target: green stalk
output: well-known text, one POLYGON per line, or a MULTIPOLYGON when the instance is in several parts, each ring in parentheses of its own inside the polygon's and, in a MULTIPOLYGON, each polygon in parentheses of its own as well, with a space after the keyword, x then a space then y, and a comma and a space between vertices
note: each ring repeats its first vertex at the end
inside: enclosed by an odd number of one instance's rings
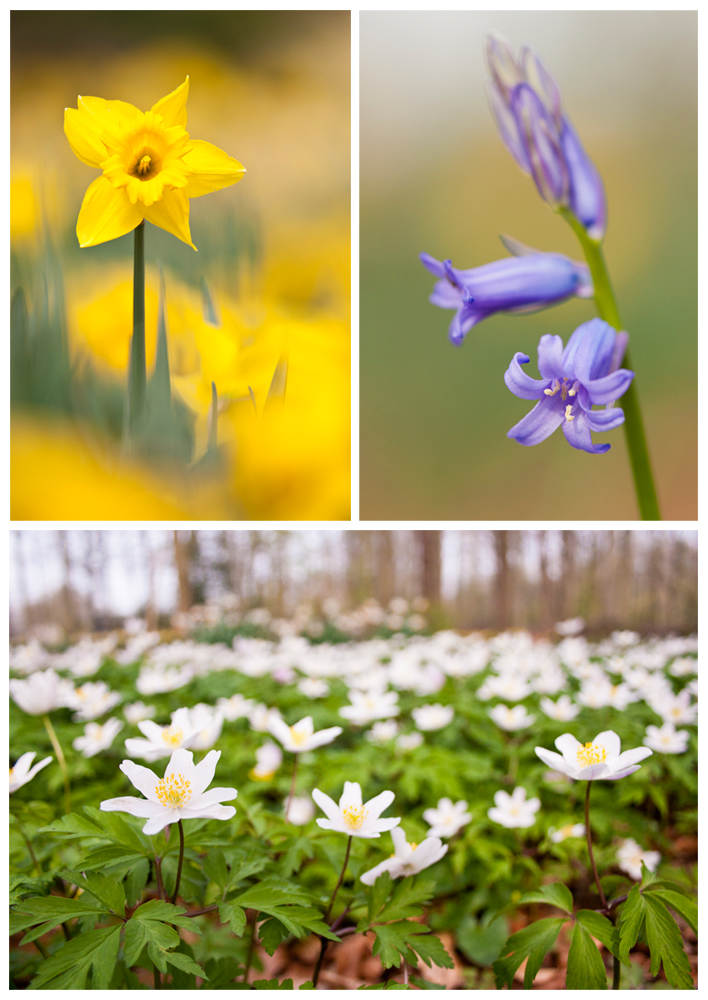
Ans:
MULTIPOLYGON (((622 397, 621 404, 625 415, 624 428, 641 520, 661 520, 638 396, 634 379, 622 397)), ((618 331, 623 329, 616 300, 600 243, 590 238, 584 228, 570 210, 562 208, 558 211, 572 228, 579 240, 591 273, 598 315, 618 331)), ((628 350, 624 356, 624 367, 632 369, 628 350)))
MULTIPOLYGON (((327 909, 323 918, 324 922, 327 923, 336 897, 339 889, 344 879, 350 853, 353 837, 349 835, 344 861, 340 875, 329 902, 327 909)), ((316 964, 313 976, 313 984, 316 988, 319 977, 324 957, 328 942, 327 938, 322 937, 320 954, 316 964)))
POLYGON ((174 893, 171 901, 173 905, 175 904, 177 899, 181 878, 184 854, 184 835, 182 822, 181 818, 178 822, 178 827, 180 840, 180 844, 178 866, 176 877, 174 893))
POLYGON ((44 714, 42 718, 54 750, 63 775, 65 792, 64 796, 65 802, 65 814, 71 813, 71 793, 69 776, 64 754, 48 715, 44 714))
MULTIPOLYGON (((608 905, 602 888, 593 853, 590 823, 590 809, 589 809, 592 780, 588 780, 587 784, 585 800, 585 820, 587 844, 592 870, 604 912, 614 922, 612 916, 610 915, 608 905)), ((613 955, 613 982, 612 989, 619 989, 620 967, 619 959, 613 955)))
POLYGON ((145 276, 144 239, 145 225, 144 220, 134 229, 134 286, 133 309, 133 331, 131 346, 128 391, 128 414, 127 427, 129 440, 132 439, 136 424, 142 415, 145 406, 146 386, 145 316, 145 276))
POLYGON ((290 792, 287 800, 285 812, 285 822, 288 823, 289 812, 292 800, 295 792, 297 771, 298 759, 298 754, 294 754, 294 764, 290 792))

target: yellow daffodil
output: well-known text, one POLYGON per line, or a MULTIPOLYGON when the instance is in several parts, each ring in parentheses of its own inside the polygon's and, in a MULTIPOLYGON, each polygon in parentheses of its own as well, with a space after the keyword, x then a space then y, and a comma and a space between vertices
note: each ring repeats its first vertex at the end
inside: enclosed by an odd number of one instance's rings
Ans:
POLYGON ((79 97, 77 109, 65 108, 64 130, 73 151, 81 161, 104 172, 88 188, 78 217, 77 236, 81 247, 92 246, 121 236, 136 228, 144 219, 169 232, 195 249, 189 229, 189 199, 226 187, 240 180, 246 170, 238 161, 208 142, 191 139, 185 128, 187 118, 186 105, 189 83, 188 76, 184 83, 144 113, 128 103, 93 97, 79 97))

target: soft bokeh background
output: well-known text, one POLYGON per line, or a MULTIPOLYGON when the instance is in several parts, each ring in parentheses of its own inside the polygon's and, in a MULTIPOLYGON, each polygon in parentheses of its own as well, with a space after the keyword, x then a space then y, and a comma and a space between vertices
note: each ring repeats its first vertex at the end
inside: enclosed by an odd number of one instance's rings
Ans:
POLYGON ((57 269, 62 274, 71 378, 65 370, 53 388, 33 374, 35 384, 21 391, 13 378, 13 471, 13 519, 162 518, 348 519, 350 486, 350 20, 348 11, 54 11, 23 11, 12 17, 12 211, 13 287, 22 286, 29 300, 30 330, 41 327, 44 274, 49 273, 49 311, 62 304, 57 269), (152 463, 129 465, 120 456, 121 388, 125 383, 132 322, 132 236, 80 250, 74 230, 84 191, 98 174, 75 158, 63 133, 63 108, 75 106, 79 94, 126 101, 145 111, 190 75, 187 130, 238 158, 248 170, 240 184, 190 202, 191 233, 199 253, 152 225, 146 230, 148 366, 154 358, 159 279, 156 262, 164 264, 173 391, 188 406, 195 433, 194 461, 205 452, 212 379, 220 395, 219 439, 225 455, 221 473, 198 477, 152 463), (287 365, 286 397, 271 407, 265 403, 279 363, 287 365), (201 281, 208 282, 220 327, 203 321, 201 281), (54 246, 48 265, 47 234, 54 246))
POLYGON ((559 82, 567 111, 604 178, 610 208, 605 253, 627 330, 664 519, 696 518, 697 141, 696 136, 696 12, 561 12, 363 12, 361 23, 361 517, 373 519, 630 519, 638 516, 622 430, 599 438, 613 443, 609 454, 594 457, 570 448, 560 432, 535 448, 522 448, 505 434, 530 408, 506 389, 502 377, 515 351, 529 353, 534 376, 537 342, 543 333, 561 334, 565 342, 578 324, 594 315, 594 302, 577 300, 528 316, 495 316, 476 327, 458 350, 446 340, 451 313, 428 304, 434 281, 417 260, 421 250, 467 269, 508 255, 497 238, 503 232, 540 249, 581 257, 575 236, 538 196, 532 180, 520 171, 498 138, 485 98, 484 34, 499 31, 517 50, 524 42, 536 50, 559 82))

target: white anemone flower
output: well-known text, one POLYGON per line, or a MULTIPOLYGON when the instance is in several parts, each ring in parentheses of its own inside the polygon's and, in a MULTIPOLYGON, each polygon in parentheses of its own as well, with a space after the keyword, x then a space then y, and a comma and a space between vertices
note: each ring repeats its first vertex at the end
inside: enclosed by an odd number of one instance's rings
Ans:
POLYGON ((414 708, 411 712, 414 721, 419 730, 426 731, 431 731, 438 730, 448 725, 452 720, 454 716, 454 709, 450 706, 444 706, 441 704, 438 703, 430 705, 425 705, 414 708))
POLYGON ((552 842, 556 843, 560 843, 570 838, 578 838, 586 836, 586 828, 584 824, 580 823, 575 824, 569 823, 558 829, 552 826, 549 830, 549 835, 552 842))
POLYGON ((97 682, 88 682, 78 687, 68 694, 66 704, 76 712, 72 719, 77 722, 94 720, 105 714, 115 707, 122 700, 122 696, 116 692, 111 692, 106 682, 97 682))
POLYGON ((651 708, 667 722, 678 724, 695 724, 697 712, 697 704, 690 704, 691 692, 686 688, 674 697, 669 690, 663 697, 658 697, 650 701, 651 708))
POLYGON ((649 871, 655 871, 661 859, 661 853, 654 851, 645 851, 631 838, 623 841, 617 851, 618 867, 633 879, 639 881, 642 877, 642 862, 649 871))
POLYGON ((317 699, 325 697, 329 694, 329 686, 326 681, 320 678, 312 677, 306 677, 298 682, 297 687, 302 694, 311 699, 317 699))
POLYGON ((388 871, 392 879, 414 875, 439 861, 448 850, 448 845, 443 845, 441 840, 435 836, 428 837, 419 844, 407 842, 406 835, 401 827, 391 830, 391 835, 396 853, 360 876, 360 881, 366 885, 373 885, 377 878, 388 871))
POLYGON ((439 800, 436 808, 428 808, 423 813, 423 817, 430 826, 428 837, 452 837, 471 820, 472 816, 467 810, 469 804, 465 801, 461 800, 454 804, 450 798, 445 797, 439 800))
POLYGON ((217 701, 217 708, 227 721, 235 721, 240 718, 248 716, 255 706, 256 703, 252 700, 246 699, 241 693, 237 693, 228 698, 219 698, 217 701))
POLYGON ((333 727, 315 732, 312 717, 305 717, 293 726, 288 726, 282 718, 273 716, 269 721, 268 731, 280 741, 285 750, 296 754, 309 751, 332 742, 342 731, 342 727, 333 727))
POLYGON ((102 801, 99 808, 103 811, 119 811, 147 819, 142 831, 147 835, 157 834, 165 827, 180 820, 201 818, 227 820, 233 817, 236 811, 234 807, 221 805, 222 800, 236 799, 237 789, 217 787, 207 791, 208 786, 213 779, 221 751, 211 750, 199 764, 194 765, 192 752, 177 748, 173 753, 165 771, 164 778, 159 778, 150 770, 129 760, 123 761, 120 768, 145 798, 126 796, 102 801))
POLYGON ((585 627, 585 621, 582 617, 578 617, 560 622, 555 625, 555 631, 562 636, 575 636, 581 633, 585 627))
POLYGON ((522 787, 516 787, 510 795, 502 790, 496 792, 494 796, 495 805, 489 809, 487 814, 491 820, 507 828, 526 828, 532 826, 536 820, 536 814, 541 804, 538 796, 526 800, 526 790, 522 787))
POLYGON ((412 751, 418 748, 425 741, 422 733, 415 731, 413 732, 399 735, 396 742, 397 746, 404 751, 412 751))
POLYGON ((660 753, 678 754, 686 751, 690 735, 686 729, 677 731, 670 721, 659 727, 652 725, 647 726, 643 743, 654 751, 660 753))
POLYGON ((379 719, 394 717, 399 714, 398 693, 393 691, 383 692, 378 690, 366 692, 350 689, 349 696, 351 704, 340 708, 339 713, 342 717, 349 719, 354 725, 364 725, 379 719))
POLYGON ((121 720, 113 718, 108 720, 102 725, 92 722, 86 724, 83 736, 77 737, 73 742, 74 749, 79 750, 85 757, 89 758, 110 747, 115 737, 124 725, 121 720))
POLYGON ((125 717, 129 724, 136 725, 138 722, 153 718, 157 711, 156 706, 148 706, 141 701, 137 701, 128 705, 124 706, 123 710, 125 717))
POLYGON ((20 756, 13 767, 9 767, 9 793, 11 794, 30 781, 36 774, 54 759, 51 755, 45 758, 33 766, 31 765, 37 752, 28 752, 20 756))
POLYGON ((193 720, 190 715, 190 710, 186 708, 181 708, 172 713, 172 723, 167 726, 161 726, 149 720, 145 720, 138 723, 138 727, 147 739, 135 738, 129 738, 125 740, 126 750, 131 757, 139 757, 152 762, 170 755, 177 749, 184 749, 192 746, 192 740, 196 734, 193 720))
POLYGON ((511 708, 502 704, 498 704, 488 711, 489 715, 498 726, 506 731, 515 731, 526 728, 534 722, 536 717, 528 714, 524 705, 517 705, 511 708))
MULTIPOLYGON (((189 748, 197 750, 207 750, 212 748, 219 738, 223 724, 223 717, 220 711, 203 703, 199 703, 187 710, 189 719, 188 728, 192 728, 193 734, 189 742, 189 748)), ((172 720, 174 725, 176 713, 172 713, 172 720)))
POLYGON ((315 808, 312 802, 308 797, 295 796, 290 800, 289 807, 287 798, 284 802, 284 809, 288 808, 288 822, 297 826, 303 826, 310 822, 314 816, 315 812, 315 808))
POLYGON ((540 701, 540 708, 548 717, 557 721, 570 721, 576 717, 580 711, 580 707, 573 703, 569 695, 564 694, 555 702, 548 698, 542 698, 540 701))
POLYGON ((275 774, 282 763, 283 757, 282 751, 273 741, 268 741, 256 749, 256 759, 257 763, 251 771, 249 776, 257 780, 266 781, 270 780, 275 774))
POLYGON ((389 742, 395 738, 398 733, 398 723, 392 719, 387 720, 382 720, 375 722, 371 729, 364 734, 365 739, 370 742, 375 743, 380 745, 389 742))
POLYGON ((576 780, 617 780, 638 770, 640 761, 651 755, 652 751, 646 746, 620 752, 620 738, 612 731, 603 731, 592 742, 581 744, 575 737, 568 733, 561 735, 554 742, 561 754, 538 747, 534 748, 537 756, 550 767, 576 780))
POLYGON ((249 723, 252 729, 258 732, 268 732, 271 718, 280 717, 280 711, 276 708, 269 708, 265 705, 261 703, 256 703, 248 714, 249 723))
POLYGON ((9 686, 11 697, 24 712, 31 715, 44 715, 66 704, 65 697, 67 689, 67 682, 63 681, 55 671, 51 669, 31 674, 25 679, 10 679, 9 686))
POLYGON ((393 791, 384 791, 366 803, 362 802, 361 788, 358 782, 345 781, 343 792, 338 804, 327 795, 316 788, 312 792, 312 798, 326 815, 326 819, 317 818, 316 822, 321 828, 367 839, 378 838, 382 832, 389 831, 400 823, 400 818, 380 818, 380 814, 391 805, 395 796, 393 791))
POLYGON ((684 657, 675 659, 668 671, 672 676, 677 677, 692 676, 697 674, 697 659, 690 657, 684 657))

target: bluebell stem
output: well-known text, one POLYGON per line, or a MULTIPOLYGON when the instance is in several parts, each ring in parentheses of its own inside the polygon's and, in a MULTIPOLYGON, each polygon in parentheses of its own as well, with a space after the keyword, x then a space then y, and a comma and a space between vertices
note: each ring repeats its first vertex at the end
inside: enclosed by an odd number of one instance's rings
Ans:
POLYGON ((491 107, 496 120, 501 139, 521 169, 532 176, 542 197, 556 210, 563 208, 569 209, 580 222, 591 239, 599 242, 605 234, 607 213, 603 183, 597 170, 585 150, 562 106, 560 92, 553 78, 541 61, 530 49, 523 47, 517 59, 507 43, 496 35, 487 37, 486 48, 487 60, 491 78, 488 89, 491 107))
POLYGON ((533 379, 520 366, 529 362, 529 356, 517 352, 504 376, 507 387, 520 398, 538 401, 535 407, 506 434, 524 445, 535 445, 546 439, 560 425, 567 441, 576 448, 596 455, 608 451, 611 444, 593 444, 590 431, 609 431, 624 423, 624 412, 612 403, 628 390, 635 373, 618 367, 627 344, 627 334, 616 330, 603 320, 596 318, 578 326, 564 349, 561 337, 548 334, 541 337, 538 349, 538 364, 541 380, 533 379), (604 410, 592 410, 593 405, 606 406, 604 410))
POLYGON ((503 236, 504 243, 514 256, 466 270, 455 269, 449 260, 442 262, 425 253, 420 255, 421 262, 438 280, 430 299, 434 305, 456 310, 449 329, 449 338, 453 344, 460 345, 471 328, 484 319, 498 312, 529 312, 557 304, 572 296, 592 298, 593 290, 588 267, 559 253, 542 253, 503 236))

